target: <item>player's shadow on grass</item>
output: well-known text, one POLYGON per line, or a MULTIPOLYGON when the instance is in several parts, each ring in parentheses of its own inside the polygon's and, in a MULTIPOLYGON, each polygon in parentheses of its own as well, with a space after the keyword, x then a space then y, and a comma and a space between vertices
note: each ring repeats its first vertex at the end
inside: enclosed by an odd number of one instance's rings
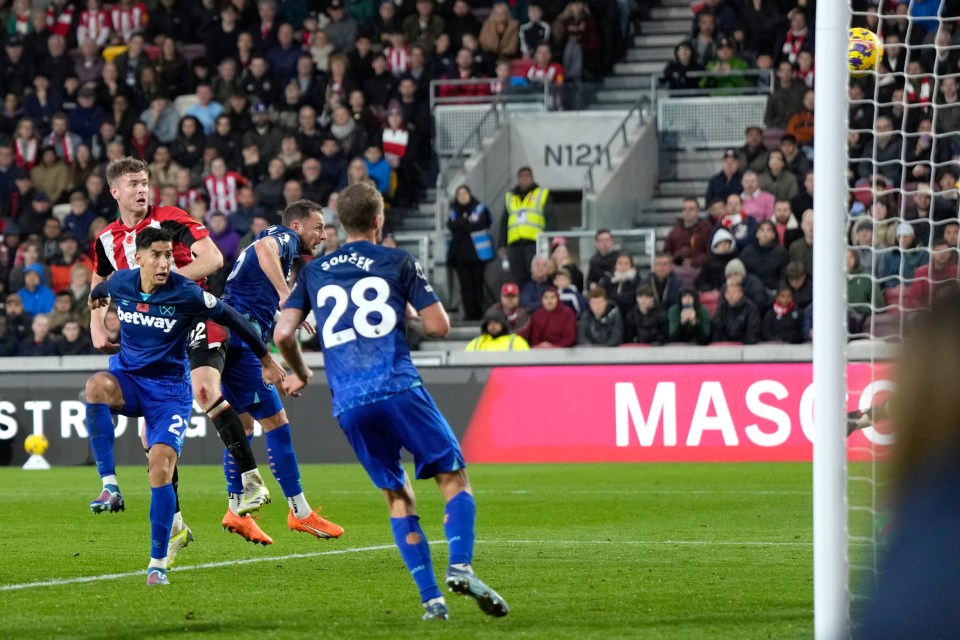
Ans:
MULTIPOLYGON (((79 635, 74 637, 86 639, 111 640, 128 640, 132 638, 140 638, 177 637, 182 639, 184 632, 196 635, 208 634, 215 634, 221 636, 232 629, 230 622, 206 622, 184 619, 175 621, 138 626, 125 626, 115 633, 105 633, 102 629, 92 633, 79 635)), ((281 628, 281 623, 271 624, 258 621, 256 626, 258 634, 272 630, 277 630, 281 628)))

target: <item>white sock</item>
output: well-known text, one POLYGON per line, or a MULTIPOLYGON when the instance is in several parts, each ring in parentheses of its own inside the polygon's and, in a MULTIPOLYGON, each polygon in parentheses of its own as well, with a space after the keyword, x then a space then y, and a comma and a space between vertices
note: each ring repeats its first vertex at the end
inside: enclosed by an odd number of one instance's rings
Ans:
POLYGON ((172 522, 171 530, 171 534, 177 533, 184 528, 182 513, 179 511, 174 514, 172 522))
POLYGON ((308 517, 312 511, 303 494, 302 491, 299 495, 286 498, 293 512, 294 516, 300 519, 308 517))
POLYGON ((238 512, 242 494, 238 493, 228 493, 228 507, 231 513, 235 515, 239 515, 238 512))
POLYGON ((262 485, 263 481, 259 473, 259 470, 257 468, 241 473, 241 480, 244 487, 245 487, 249 484, 252 484, 251 480, 255 480, 256 484, 262 485))
POLYGON ((102 482, 105 488, 108 484, 111 485, 118 486, 118 482, 117 478, 115 474, 110 474, 102 477, 102 482))
POLYGON ((161 569, 166 570, 166 558, 160 559, 156 559, 151 557, 150 561, 148 565, 148 571, 151 569, 157 568, 161 569))
POLYGON ((449 565, 453 568, 462 571, 466 571, 470 573, 473 573, 471 565, 466 563, 457 563, 449 565))
POLYGON ((424 607, 426 607, 434 604, 439 603, 445 604, 445 600, 443 596, 435 598, 434 598, 427 601, 423 603, 424 607))

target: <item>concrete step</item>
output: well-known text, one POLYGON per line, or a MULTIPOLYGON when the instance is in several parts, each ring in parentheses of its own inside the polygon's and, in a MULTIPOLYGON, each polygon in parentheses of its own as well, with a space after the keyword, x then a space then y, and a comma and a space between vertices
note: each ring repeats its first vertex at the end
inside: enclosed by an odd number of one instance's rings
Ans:
POLYGON ((419 345, 418 351, 450 351, 448 352, 464 351, 470 340, 445 340, 441 341, 427 340, 423 340, 419 345))
POLYGON ((673 212, 673 215, 679 215, 682 204, 682 200, 683 196, 656 196, 650 200, 646 209, 653 211, 668 211, 673 212))
POLYGON ((603 78, 602 83, 602 89, 633 89, 641 91, 649 91, 651 86, 650 76, 608 76, 603 78))
POLYGON ((685 19, 677 19, 653 20, 641 23, 640 28, 641 34, 645 35, 668 34, 673 34, 677 36, 678 40, 687 37, 691 31, 692 25, 692 18, 689 17, 685 19))
POLYGON ((409 216, 402 219, 402 228, 404 232, 429 231, 434 230, 436 223, 434 217, 409 216))
POLYGON ((643 95, 643 91, 639 89, 606 89, 595 92, 595 100, 599 103, 628 103, 632 104, 643 95))
POLYGON ((716 149, 662 149, 660 152, 660 158, 673 162, 684 161, 692 161, 696 160, 721 162, 722 156, 722 150, 716 149))
POLYGON ((685 196, 688 194, 693 194, 701 196, 705 193, 708 180, 678 180, 674 181, 661 181, 658 186, 657 195, 665 197, 672 196, 685 196))
POLYGON ((675 161, 661 162, 660 177, 667 180, 708 180, 712 175, 718 171, 720 163, 715 157, 710 159, 680 159, 675 161))
POLYGON ((594 102, 588 106, 590 111, 629 111, 635 104, 634 100, 630 102, 594 102))
POLYGON ((684 35, 676 34, 661 34, 651 35, 638 35, 634 37, 634 46, 639 47, 673 47, 681 41, 685 39, 684 35))
POLYGON ((432 216, 436 215, 436 204, 435 200, 428 202, 423 202, 419 203, 418 208, 419 212, 424 215, 428 215, 432 216))
MULTIPOLYGON (((658 7, 651 9, 650 15, 652 20, 678 20, 683 19, 687 22, 688 28, 692 27, 693 14, 689 7, 689 3, 681 3, 675 6, 670 6, 658 7)), ((666 5, 670 3, 665 2, 662 4, 666 5)))
POLYGON ((662 74, 665 64, 664 62, 656 61, 650 62, 623 62, 614 64, 614 75, 639 75, 648 76, 652 75, 658 77, 662 74))
POLYGON ((665 64, 673 58, 673 47, 645 47, 643 48, 632 48, 627 51, 624 60, 628 62, 661 62, 665 64))
POLYGON ((445 340, 445 341, 456 340, 464 340, 469 341, 476 337, 480 334, 480 322, 468 323, 464 320, 464 324, 457 324, 453 325, 445 340))

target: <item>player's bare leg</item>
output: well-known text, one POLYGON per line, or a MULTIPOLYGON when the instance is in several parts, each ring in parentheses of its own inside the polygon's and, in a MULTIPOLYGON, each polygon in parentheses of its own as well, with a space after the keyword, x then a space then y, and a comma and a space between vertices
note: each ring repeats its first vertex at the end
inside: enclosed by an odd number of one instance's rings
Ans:
POLYGON ((473 555, 476 508, 466 471, 461 469, 453 472, 438 473, 435 479, 445 501, 444 529, 449 545, 449 563, 446 573, 445 583, 450 591, 473 598, 484 613, 497 617, 508 615, 509 607, 502 597, 476 577, 471 565, 473 555))
MULTIPOLYGON (((264 430, 269 464, 272 473, 280 485, 289 505, 288 526, 291 530, 310 534, 320 539, 339 538, 344 531, 342 527, 320 516, 321 508, 312 509, 306 499, 300 481, 300 471, 293 445, 289 423, 285 411, 281 409, 277 414, 259 420, 264 430)), ((253 427, 253 418, 246 412, 242 417, 251 434, 253 427)))
POLYGON ((86 407, 86 424, 94 457, 103 485, 102 493, 89 504, 92 513, 117 512, 125 509, 116 474, 113 449, 115 433, 111 410, 120 410, 124 405, 124 400, 120 386, 115 376, 106 372, 97 372, 88 379, 85 387, 86 407))
POLYGON ((255 460, 239 416, 236 411, 221 395, 221 371, 212 366, 200 366, 191 369, 191 379, 195 401, 213 422, 225 446, 230 457, 239 468, 242 487, 242 494, 235 496, 232 491, 229 500, 238 502, 237 513, 241 516, 256 512, 263 506, 270 503, 270 495, 257 468, 255 460))

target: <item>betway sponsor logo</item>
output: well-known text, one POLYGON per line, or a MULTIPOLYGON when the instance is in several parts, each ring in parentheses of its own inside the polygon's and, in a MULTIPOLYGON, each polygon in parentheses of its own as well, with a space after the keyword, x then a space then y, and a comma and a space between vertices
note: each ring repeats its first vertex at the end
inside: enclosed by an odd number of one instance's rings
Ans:
POLYGON ((162 329, 164 333, 169 333, 178 321, 176 319, 147 315, 140 312, 132 312, 121 309, 118 309, 118 315, 121 322, 162 329))

